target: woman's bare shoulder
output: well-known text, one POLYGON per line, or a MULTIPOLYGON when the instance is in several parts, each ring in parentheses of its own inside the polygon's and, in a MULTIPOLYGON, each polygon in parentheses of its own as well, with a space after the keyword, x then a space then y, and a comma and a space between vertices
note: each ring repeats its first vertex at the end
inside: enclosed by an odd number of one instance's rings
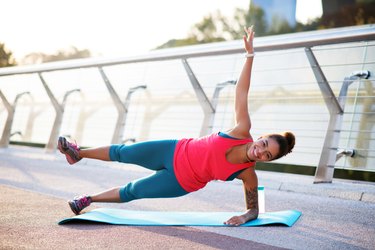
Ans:
POLYGON ((237 127, 234 128, 230 130, 226 131, 226 135, 227 134, 232 137, 239 139, 253 139, 251 135, 249 130, 242 130, 237 127))

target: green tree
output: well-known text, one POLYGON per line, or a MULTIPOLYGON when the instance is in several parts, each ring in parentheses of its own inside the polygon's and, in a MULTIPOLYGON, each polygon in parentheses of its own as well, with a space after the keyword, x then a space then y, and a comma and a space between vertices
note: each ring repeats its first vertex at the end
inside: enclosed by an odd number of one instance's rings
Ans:
POLYGON ((5 47, 5 45, 4 43, 0 43, 0 67, 4 67, 15 66, 16 64, 16 62, 14 58, 13 57, 12 52, 8 51, 5 47))
POLYGON ((88 49, 80 50, 73 46, 72 46, 66 50, 59 50, 54 54, 48 54, 37 52, 26 55, 23 59, 23 64, 33 64, 49 62, 65 60, 73 59, 86 58, 91 57, 91 53, 88 49))
POLYGON ((243 27, 253 25, 257 32, 257 36, 267 35, 267 27, 263 10, 257 6, 249 5, 249 9, 244 9, 236 8, 233 19, 224 18, 218 10, 216 13, 207 15, 201 21, 194 25, 185 39, 172 39, 156 48, 156 49, 182 46, 215 42, 238 39, 242 38, 244 32, 243 27))
POLYGON ((220 12, 216 12, 216 13, 205 16, 203 20, 193 26, 189 32, 187 38, 183 39, 172 39, 161 45, 156 48, 157 49, 175 47, 207 43, 224 41, 226 40, 223 36, 223 27, 222 23, 223 21, 223 17, 220 12))
POLYGON ((162 48, 182 46, 196 44, 239 39, 243 38, 244 32, 243 27, 253 25, 256 32, 256 37, 314 30, 357 25, 371 24, 375 23, 375 0, 359 0, 353 5, 343 5, 340 10, 336 13, 324 15, 320 18, 315 19, 306 24, 298 23, 292 28, 287 21, 279 17, 273 17, 272 23, 268 26, 265 17, 265 11, 260 7, 250 3, 248 9, 237 8, 232 18, 223 17, 219 12, 204 17, 202 21, 194 25, 187 38, 178 40, 173 39, 157 48, 162 48))
POLYGON ((326 29, 338 27, 352 26, 357 25, 371 24, 375 23, 375 1, 365 1, 362 3, 358 3, 354 5, 345 5, 340 8, 338 12, 322 16, 319 20, 319 29, 326 29))
POLYGON ((251 25, 253 25, 256 32, 256 36, 263 36, 267 34, 267 27, 264 10, 261 8, 252 4, 250 4, 248 9, 244 9, 238 8, 235 10, 233 20, 225 19, 223 24, 224 30, 230 34, 230 40, 237 39, 241 39, 244 34, 244 27, 248 27, 251 25))
POLYGON ((156 48, 157 49, 170 48, 174 47, 178 47, 192 45, 200 43, 195 39, 197 38, 190 37, 183 39, 172 39, 161 45, 156 48))
POLYGON ((194 26, 191 30, 189 36, 187 37, 197 41, 199 42, 197 43, 207 43, 223 41, 225 40, 223 37, 223 30, 221 26, 220 26, 222 23, 223 17, 219 11, 217 12, 209 15, 205 17, 204 17, 202 21, 194 25, 194 26))

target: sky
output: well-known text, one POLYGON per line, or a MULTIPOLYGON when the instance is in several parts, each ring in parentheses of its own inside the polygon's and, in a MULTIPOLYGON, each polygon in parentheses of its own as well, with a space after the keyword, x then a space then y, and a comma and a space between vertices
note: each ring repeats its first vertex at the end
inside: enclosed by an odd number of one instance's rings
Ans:
MULTIPOLYGON (((121 0, 0 0, 1 11, 0 18, 0 43, 4 43, 7 49, 12 52, 18 62, 26 55, 33 52, 40 52, 48 54, 52 54, 60 50, 65 50, 72 46, 80 49, 89 49, 94 56, 129 56, 144 53, 172 39, 181 39, 187 37, 189 31, 193 25, 201 21, 203 17, 218 10, 225 16, 231 17, 236 8, 247 9, 251 0, 135 0, 129 1, 121 0)), ((320 0, 297 0, 297 8, 296 19, 305 23, 308 19, 321 15, 321 9, 320 0)))

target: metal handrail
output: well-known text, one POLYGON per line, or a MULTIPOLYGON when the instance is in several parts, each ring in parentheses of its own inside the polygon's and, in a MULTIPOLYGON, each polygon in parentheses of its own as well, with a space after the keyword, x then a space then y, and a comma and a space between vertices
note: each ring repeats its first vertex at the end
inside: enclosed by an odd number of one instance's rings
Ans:
MULTIPOLYGON (((147 62, 169 60, 193 58, 197 57, 214 56, 242 53, 244 52, 243 45, 241 40, 223 42, 200 45, 195 45, 177 48, 155 50, 143 55, 129 57, 91 58, 70 60, 32 65, 0 68, 0 77, 19 74, 25 74, 36 73, 83 68, 99 67, 111 66, 121 64, 147 62)), ((257 52, 262 52, 269 51, 319 46, 324 45, 365 41, 375 41, 375 24, 359 26, 341 28, 297 33, 256 38, 254 41, 254 47, 257 52)))

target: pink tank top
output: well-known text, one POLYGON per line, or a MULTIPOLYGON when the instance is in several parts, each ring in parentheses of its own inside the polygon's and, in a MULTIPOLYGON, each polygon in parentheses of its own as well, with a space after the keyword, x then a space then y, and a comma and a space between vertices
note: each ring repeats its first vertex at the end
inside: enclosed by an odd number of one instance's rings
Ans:
POLYGON ((210 181, 215 180, 220 180, 225 181, 233 174, 241 170, 254 166, 256 163, 251 163, 233 164, 227 161, 226 156, 227 150, 234 146, 246 144, 253 141, 250 139, 237 139, 225 138, 216 133, 204 137, 195 139, 182 139, 178 141, 174 155, 174 169, 176 177, 180 185, 188 192, 192 192, 202 188, 210 181))

